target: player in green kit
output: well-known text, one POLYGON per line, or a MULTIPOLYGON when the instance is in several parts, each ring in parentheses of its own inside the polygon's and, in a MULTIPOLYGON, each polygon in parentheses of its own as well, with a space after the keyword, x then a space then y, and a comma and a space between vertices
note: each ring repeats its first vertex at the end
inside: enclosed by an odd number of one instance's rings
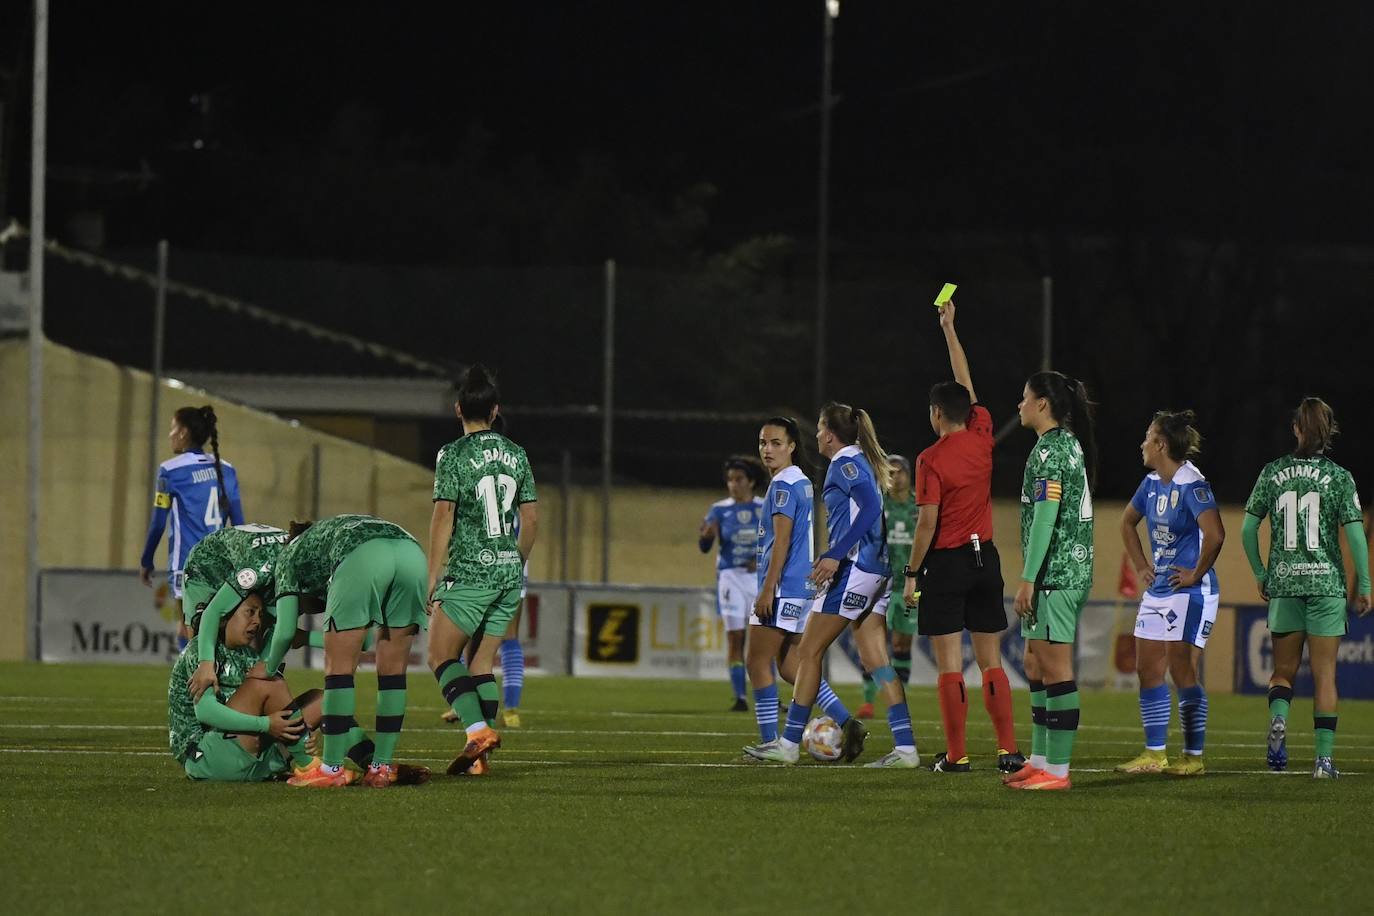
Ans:
POLYGON ((1347 632, 1347 590, 1339 534, 1344 529, 1358 576, 1353 606, 1362 617, 1372 607, 1369 559, 1361 509, 1351 474, 1324 455, 1338 430, 1332 409, 1321 399, 1308 397, 1295 410, 1291 427, 1298 444, 1293 453, 1270 463, 1261 471, 1246 506, 1242 541, 1262 598, 1269 604, 1268 623, 1272 638, 1273 668, 1268 696, 1271 719, 1266 760, 1271 770, 1282 771, 1287 766, 1286 723, 1304 643, 1308 646, 1314 687, 1315 760, 1312 778, 1337 778, 1340 774, 1332 762, 1337 716, 1336 662, 1340 640, 1347 632), (1262 564, 1258 536, 1260 521, 1270 517, 1269 566, 1262 564))
POLYGON ((445 699, 466 727, 465 746, 448 768, 449 774, 486 775, 489 752, 500 746, 500 735, 493 729, 500 699, 492 668, 496 649, 520 606, 524 567, 535 542, 538 526, 535 483, 527 456, 520 446, 490 428, 499 411, 499 389, 491 372, 479 363, 469 368, 458 385, 456 412, 465 436, 442 449, 437 457, 428 556, 429 663, 445 699), (475 642, 468 667, 462 661, 464 649, 475 642), (518 538, 514 531, 517 511, 520 519, 518 538))
POLYGON ((267 780, 290 771, 298 775, 308 770, 313 761, 305 746, 308 729, 319 724, 319 690, 312 690, 293 700, 283 679, 263 676, 257 646, 264 629, 264 606, 260 596, 249 593, 225 619, 215 648, 214 663, 217 685, 211 689, 196 690, 191 679, 199 661, 198 641, 208 635, 205 629, 191 639, 174 666, 168 686, 169 750, 192 780, 250 782, 267 780))
POLYGON ((1069 767, 1079 719, 1079 694, 1073 673, 1073 646, 1078 621, 1093 581, 1093 509, 1091 492, 1096 476, 1096 450, 1092 407, 1083 384, 1055 371, 1041 371, 1029 377, 1018 408, 1021 425, 1035 431, 1038 437, 1025 466, 1021 499, 1021 542, 1024 564, 1014 603, 1026 644, 1024 664, 1032 695, 1032 754, 1027 764, 1006 778, 1006 784, 1018 789, 1061 790, 1070 788, 1069 767))
POLYGON ((292 786, 343 787, 355 781, 355 773, 343 766, 352 749, 365 740, 355 720, 354 676, 369 628, 377 627, 376 660, 378 695, 374 747, 362 783, 375 788, 426 781, 430 773, 423 767, 396 766, 392 757, 401 731, 406 704, 406 669, 412 639, 425 621, 425 558, 417 541, 399 525, 368 515, 342 515, 305 525, 293 524, 288 543, 278 556, 275 571, 277 598, 277 625, 265 660, 268 672, 276 672, 293 640, 302 601, 324 602, 325 692, 323 702, 323 759, 310 773, 293 777, 292 786))
MULTIPOLYGON (((889 454, 887 459, 892 471, 890 490, 884 496, 884 517, 887 534, 888 555, 896 573, 891 580, 896 584, 889 594, 885 620, 891 635, 892 666, 903 684, 909 683, 913 639, 916 629, 915 606, 907 607, 903 600, 901 565, 910 554, 916 528, 917 508, 912 488, 912 476, 910 461, 901 455, 889 454)), ((866 670, 863 676, 864 704, 854 713, 857 719, 873 718, 878 686, 866 670)))

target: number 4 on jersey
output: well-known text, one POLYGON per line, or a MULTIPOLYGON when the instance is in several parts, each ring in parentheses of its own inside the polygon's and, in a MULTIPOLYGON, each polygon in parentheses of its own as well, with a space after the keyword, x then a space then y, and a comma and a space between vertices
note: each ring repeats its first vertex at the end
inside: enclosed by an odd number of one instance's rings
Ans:
POLYGON ((503 474, 498 476, 490 475, 482 478, 476 485, 476 497, 484 504, 487 537, 494 538, 511 535, 513 526, 511 512, 517 489, 517 482, 509 475, 503 474))

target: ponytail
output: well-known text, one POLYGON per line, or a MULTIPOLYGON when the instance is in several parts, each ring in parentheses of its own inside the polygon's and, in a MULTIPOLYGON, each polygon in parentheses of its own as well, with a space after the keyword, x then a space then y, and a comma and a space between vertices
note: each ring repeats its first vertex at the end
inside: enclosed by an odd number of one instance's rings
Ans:
POLYGON ((227 493, 221 458, 217 425, 217 416, 212 406, 207 405, 199 409, 209 429, 208 439, 214 455, 214 465, 217 483, 222 523, 222 527, 231 527, 230 512, 230 505, 227 493))
POLYGON ((887 460, 887 455, 879 442, 872 420, 864 409, 832 402, 825 405, 821 411, 821 421, 839 440, 847 445, 857 444, 871 466, 881 492, 888 493, 891 486, 892 472, 887 460))
POLYGON ((1046 399, 1049 403, 1050 413, 1057 423, 1069 429, 1078 440, 1083 452, 1087 478, 1090 491, 1096 488, 1098 452, 1095 436, 1095 403, 1091 401, 1082 382, 1051 369, 1033 374, 1027 381, 1027 386, 1037 397, 1046 399))
POLYGON ((1298 444, 1295 454, 1301 458, 1310 458, 1320 454, 1330 447, 1339 430, 1332 408, 1319 397, 1305 397, 1294 411, 1292 421, 1295 428, 1298 444))
POLYGON ((1182 462, 1199 454, 1201 450, 1202 436, 1195 426, 1196 416, 1192 410, 1176 411, 1158 411, 1152 419, 1152 423, 1165 443, 1169 456, 1173 461, 1182 462))
POLYGON ((175 421, 187 431, 190 441, 196 449, 203 449, 208 441, 214 456, 214 464, 222 519, 229 518, 229 502, 226 489, 220 453, 216 413, 212 405, 206 405, 202 407, 181 407, 174 413, 175 421))

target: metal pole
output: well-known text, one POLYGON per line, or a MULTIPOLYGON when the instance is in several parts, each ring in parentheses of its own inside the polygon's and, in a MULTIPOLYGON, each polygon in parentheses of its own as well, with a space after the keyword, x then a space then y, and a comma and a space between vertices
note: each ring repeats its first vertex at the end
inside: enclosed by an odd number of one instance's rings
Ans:
POLYGON ((160 240, 157 246, 157 283, 155 289, 155 301, 152 372, 152 386, 150 404, 149 447, 150 477, 154 487, 159 463, 157 445, 160 419, 165 333, 166 289, 167 283, 169 246, 167 240, 160 240))
POLYGON ((565 448, 562 452, 560 490, 560 547, 561 553, 559 567, 560 582, 566 583, 569 579, 571 492, 572 460, 570 451, 565 448))
POLYGON ((32 122, 29 272, 29 379, 27 481, 28 492, 27 583, 28 612, 32 627, 32 653, 38 650, 41 629, 39 602, 41 475, 43 425, 42 409, 43 397, 45 189, 49 0, 35 0, 32 122))
POLYGON ((608 582, 610 577, 612 458, 613 436, 613 393, 615 342, 615 305, 616 267, 614 259, 607 259, 605 263, 605 308, 603 342, 603 404, 602 453, 602 565, 601 582, 608 582))
POLYGON ((827 350, 826 344, 828 297, 829 178, 831 149, 831 113, 832 101, 831 86, 834 22, 839 12, 839 0, 823 0, 824 11, 822 84, 820 99, 821 122, 818 179, 818 223, 817 236, 815 349, 814 354, 814 398, 816 407, 823 403, 825 395, 827 350))
POLYGON ((1041 364, 1041 371, 1050 371, 1052 364, 1052 320, 1053 302, 1052 277, 1043 275, 1042 280, 1041 364))
POLYGON ((310 519, 314 521, 319 520, 321 505, 322 448, 319 443, 313 443, 311 457, 312 463, 312 481, 310 519))

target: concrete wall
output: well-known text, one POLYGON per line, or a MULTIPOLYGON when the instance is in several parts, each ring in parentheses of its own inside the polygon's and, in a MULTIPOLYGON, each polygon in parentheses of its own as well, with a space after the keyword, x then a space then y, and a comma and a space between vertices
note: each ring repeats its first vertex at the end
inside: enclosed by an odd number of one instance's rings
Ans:
MULTIPOLYGON (((45 351, 45 425, 41 559, 44 566, 135 568, 140 553, 149 512, 152 468, 147 443, 151 379, 147 374, 50 344, 45 351)), ((222 449, 238 470, 248 520, 284 525, 292 518, 310 517, 314 495, 314 449, 320 454, 319 513, 366 512, 392 519, 426 541, 433 470, 200 392, 164 386, 157 458, 169 457, 163 433, 174 408, 211 402, 220 416, 222 449)), ((709 504, 725 495, 721 491, 620 487, 613 496, 611 581, 694 586, 713 582, 714 562, 696 550, 696 529, 709 504)), ((24 341, 0 341, 0 519, 5 523, 0 542, 0 634, 0 659, 23 658, 30 623, 24 610, 25 571, 27 356, 24 341)), ((537 580, 562 578, 562 517, 566 508, 568 527, 567 575, 570 579, 599 580, 601 571, 601 498, 596 488, 574 488, 564 495, 555 479, 539 481, 541 532, 530 570, 537 580)), ((1117 523, 1125 503, 1104 501, 1097 504, 1095 598, 1115 598, 1122 551, 1117 523)), ((1224 603, 1257 601, 1239 541, 1241 507, 1222 507, 1229 537, 1218 565, 1224 603)), ((1012 589, 1020 566, 1018 503, 1000 499, 995 506, 995 532, 1012 589)))

